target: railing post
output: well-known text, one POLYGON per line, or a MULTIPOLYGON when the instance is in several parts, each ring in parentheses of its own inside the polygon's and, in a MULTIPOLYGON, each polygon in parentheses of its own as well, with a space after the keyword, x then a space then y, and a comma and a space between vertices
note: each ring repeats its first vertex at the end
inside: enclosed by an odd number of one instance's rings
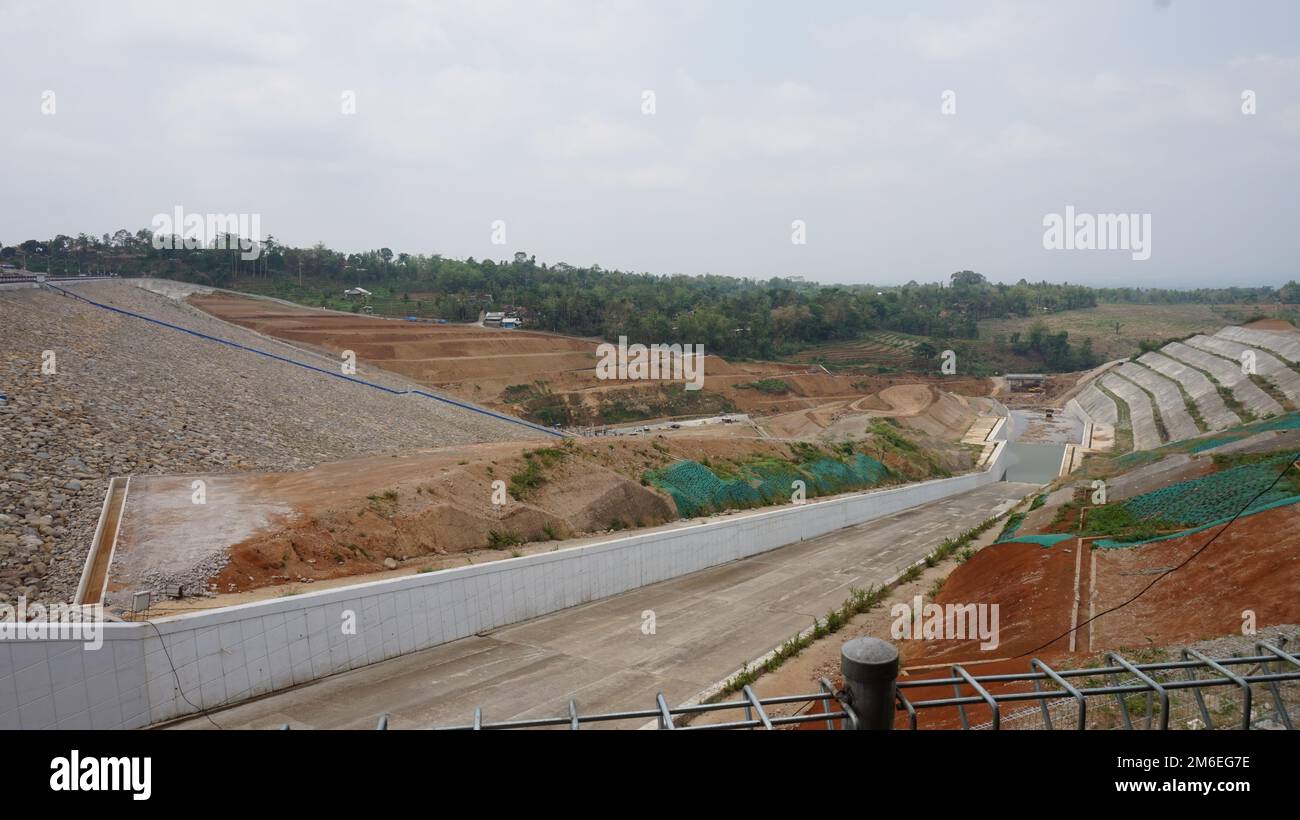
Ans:
POLYGON ((860 729, 875 730, 893 729, 896 683, 899 666, 899 651, 890 643, 878 638, 867 636, 853 639, 843 644, 841 652, 841 668, 849 704, 858 718, 860 729))

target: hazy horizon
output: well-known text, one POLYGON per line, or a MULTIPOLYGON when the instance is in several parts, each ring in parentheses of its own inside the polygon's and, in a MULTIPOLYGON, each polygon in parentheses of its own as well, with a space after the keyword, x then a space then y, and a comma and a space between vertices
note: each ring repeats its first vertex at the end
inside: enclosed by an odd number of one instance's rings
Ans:
POLYGON ((904 9, 842 1, 802 7, 741 2, 480 2, 379 3, 342 11, 302 4, 135 2, 121 4, 0 2, 0 24, 7 33, 0 142, 7 168, 0 186, 0 242, 141 229, 179 205, 189 212, 253 213, 282 244, 504 259, 522 250, 540 261, 667 275, 796 276, 829 284, 936 282, 961 269, 977 270, 994 282, 1044 281, 1086 285, 1179 288, 1279 285, 1293 279, 1300 241, 1289 220, 1300 181, 1300 7, 1279 1, 1221 5, 1206 2, 911 4, 904 9), (1149 259, 1125 250, 1046 250, 1043 218, 1070 208, 1089 214, 1136 214, 1150 218, 1149 259), (806 225, 806 244, 791 243, 794 220, 806 225), (496 221, 506 223, 506 243, 491 242, 496 221))

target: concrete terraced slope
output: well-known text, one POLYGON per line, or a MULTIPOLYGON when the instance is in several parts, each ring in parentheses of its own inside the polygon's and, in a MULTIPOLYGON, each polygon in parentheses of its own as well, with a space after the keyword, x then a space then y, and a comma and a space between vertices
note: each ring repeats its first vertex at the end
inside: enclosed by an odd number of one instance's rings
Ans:
POLYGON ((1133 450, 1147 450, 1157 448, 1161 443, 1161 437, 1155 423, 1152 406, 1148 395, 1135 384, 1113 373, 1109 373, 1102 377, 1100 384, 1113 393, 1128 406, 1129 414, 1129 421, 1133 435, 1133 450))
POLYGON ((1238 363, 1229 361, 1212 353, 1178 342, 1173 342, 1163 347, 1161 353, 1205 371, 1221 385, 1231 391, 1233 396, 1243 407, 1260 417, 1277 415, 1283 412, 1282 406, 1244 374, 1238 363))
POLYGON ((1154 396, 1157 408, 1170 440, 1178 440, 1195 437, 1200 432, 1188 411, 1181 392, 1176 382, 1162 376, 1146 367, 1126 361, 1115 371, 1121 376, 1148 391, 1154 396))
POLYGON ((1217 336, 1196 336, 1186 341, 1188 345, 1235 361, 1240 367, 1243 353, 1249 351, 1253 354, 1256 372, 1275 387, 1288 399, 1294 403, 1300 403, 1300 374, 1276 357, 1264 350, 1217 336))
MULTIPOLYGON (((0 392, 8 396, 0 408, 0 604, 23 594, 30 600, 68 600, 74 592, 110 475, 223 473, 248 470, 293 470, 343 458, 455 444, 540 437, 532 430, 428 399, 391 395, 89 305, 77 299, 44 289, 0 292, 0 392), (56 373, 41 374, 44 350, 53 352, 56 373)), ((310 357, 257 334, 220 321, 189 306, 119 281, 73 285, 85 297, 250 346, 302 359, 310 357)), ((339 360, 320 357, 318 366, 336 368, 339 360)))
POLYGON ((1294 332, 1259 330, 1242 327, 1227 327, 1220 330, 1216 335, 1229 340, 1265 349, 1284 358, 1293 363, 1300 363, 1300 335, 1294 332))
POLYGON ((1099 423, 1115 425, 1119 423, 1119 414, 1117 406, 1113 400, 1094 385, 1090 384, 1081 391, 1076 399, 1083 411, 1091 418, 1094 423, 1099 423))
POLYGON ((1238 425, 1242 422, 1241 418, 1235 413, 1228 409, 1213 383, 1203 374, 1194 368, 1160 353, 1148 352, 1139 357, 1138 361, 1181 385, 1186 394, 1191 398, 1209 429, 1215 431, 1238 425))

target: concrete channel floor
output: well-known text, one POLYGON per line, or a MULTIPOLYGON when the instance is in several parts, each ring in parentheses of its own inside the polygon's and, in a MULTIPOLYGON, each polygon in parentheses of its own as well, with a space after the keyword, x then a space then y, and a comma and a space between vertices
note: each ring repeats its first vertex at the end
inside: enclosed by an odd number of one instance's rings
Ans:
MULTIPOLYGON (((212 713, 212 721, 224 728, 373 728, 380 714, 389 713, 392 729, 471 724, 475 707, 481 707, 485 721, 563 716, 572 698, 582 713, 652 709, 659 692, 675 707, 781 643, 844 602, 851 588, 882 584, 937 546, 940 542, 1006 510, 1039 487, 1035 484, 1000 482, 964 494, 751 557, 331 677, 212 713), (653 635, 641 629, 649 611, 654 613, 653 635)), ((180 728, 214 728, 202 715, 174 725, 180 728)), ((634 729, 646 720, 636 720, 603 726, 634 729)))

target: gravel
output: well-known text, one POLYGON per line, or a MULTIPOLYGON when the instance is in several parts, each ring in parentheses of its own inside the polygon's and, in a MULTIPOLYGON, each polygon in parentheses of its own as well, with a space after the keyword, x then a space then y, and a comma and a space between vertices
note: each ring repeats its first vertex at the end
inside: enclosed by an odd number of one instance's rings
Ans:
MULTIPOLYGON (((69 601, 75 592, 110 477, 138 474, 300 470, 322 462, 363 455, 467 443, 532 438, 537 434, 517 425, 416 396, 394 396, 95 307, 49 290, 0 291, 0 393, 8 397, 0 403, 0 601, 69 601), (57 373, 42 374, 43 350, 54 350, 57 373)), ((99 301, 233 341, 333 369, 337 360, 298 351, 122 281, 76 284, 76 292, 99 301)), ((394 385, 409 384, 389 374, 369 372, 363 364, 357 374, 394 385)), ((158 590, 172 579, 157 578, 158 590)))

